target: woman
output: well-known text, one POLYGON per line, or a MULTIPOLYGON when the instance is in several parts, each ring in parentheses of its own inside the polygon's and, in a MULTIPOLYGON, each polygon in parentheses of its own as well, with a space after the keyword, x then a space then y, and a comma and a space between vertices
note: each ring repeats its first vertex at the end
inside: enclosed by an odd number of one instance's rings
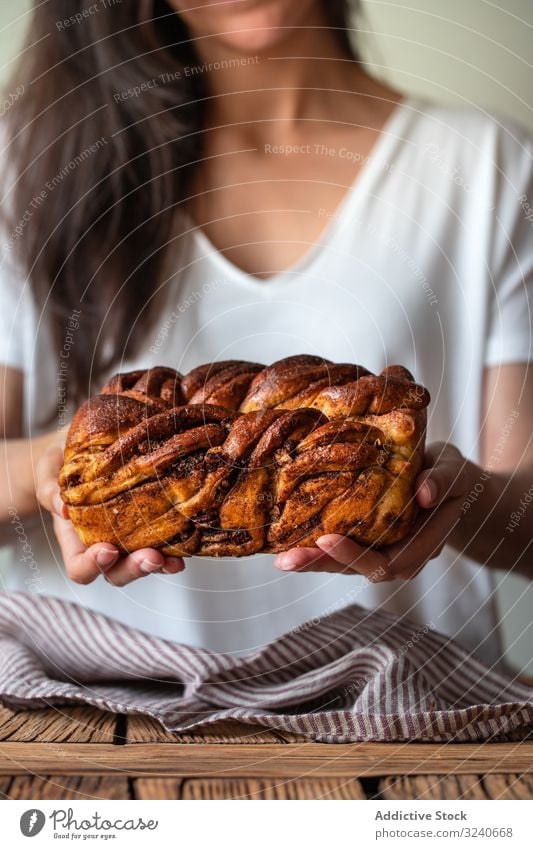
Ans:
POLYGON ((525 204, 531 202, 531 140, 517 128, 473 108, 443 108, 403 94, 371 77, 357 59, 347 35, 348 5, 343 2, 271 0, 184 3, 102 4, 86 15, 81 2, 64 1, 56 21, 48 4, 36 4, 23 77, 26 92, 8 113, 4 283, 2 287, 6 491, 1 509, 12 542, 14 515, 30 541, 35 568, 11 556, 5 586, 64 596, 157 634, 223 651, 248 652, 301 622, 353 601, 371 607, 381 604, 451 635, 492 664, 501 657, 494 597, 496 568, 532 575, 531 521, 509 523, 531 481, 531 330, 527 288, 533 280, 533 242, 525 204), (334 535, 320 538, 317 547, 239 561, 178 560, 147 549, 122 558, 109 543, 83 548, 61 506, 56 483, 68 410, 115 371, 164 364, 186 371, 202 362, 233 358, 269 362, 301 351, 380 370, 388 363, 403 363, 432 391, 427 466, 417 483, 420 523, 410 540, 378 553, 334 535), (59 552, 39 515, 32 530, 29 518, 38 511, 38 501, 52 513, 59 552))

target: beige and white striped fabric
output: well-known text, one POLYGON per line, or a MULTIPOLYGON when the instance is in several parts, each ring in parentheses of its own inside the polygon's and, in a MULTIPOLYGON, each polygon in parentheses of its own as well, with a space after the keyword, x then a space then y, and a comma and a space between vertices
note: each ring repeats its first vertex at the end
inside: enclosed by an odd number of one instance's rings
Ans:
POLYGON ((533 690, 489 669, 430 627, 399 619, 380 610, 370 612, 355 604, 303 625, 249 656, 237 658, 194 648, 153 637, 71 603, 57 599, 20 593, 0 593, 0 701, 9 706, 30 707, 84 703, 115 712, 149 714, 171 731, 182 731, 231 717, 243 722, 305 735, 310 740, 325 742, 435 740, 439 741, 480 741, 509 734, 533 726, 533 690))

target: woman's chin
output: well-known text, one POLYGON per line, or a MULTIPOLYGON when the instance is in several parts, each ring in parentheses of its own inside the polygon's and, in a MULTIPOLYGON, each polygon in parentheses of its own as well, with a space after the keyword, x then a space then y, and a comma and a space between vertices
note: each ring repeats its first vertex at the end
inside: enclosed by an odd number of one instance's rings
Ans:
MULTIPOLYGON (((276 48, 293 34, 303 22, 308 23, 310 18, 309 14, 317 0, 300 0, 299 4, 291 0, 266 0, 262 2, 237 4, 232 3, 221 6, 219 12, 216 4, 211 6, 211 13, 208 17, 201 6, 189 12, 183 10, 183 17, 188 24, 193 35, 207 37, 216 41, 227 50, 246 55, 268 52, 276 48)), ((179 11, 180 0, 174 0, 173 6, 179 11)))
POLYGON ((277 27, 259 29, 236 32, 226 33, 217 37, 220 44, 224 46, 225 50, 230 50, 238 54, 248 55, 261 54, 267 54, 275 49, 286 40, 290 32, 287 28, 277 27))

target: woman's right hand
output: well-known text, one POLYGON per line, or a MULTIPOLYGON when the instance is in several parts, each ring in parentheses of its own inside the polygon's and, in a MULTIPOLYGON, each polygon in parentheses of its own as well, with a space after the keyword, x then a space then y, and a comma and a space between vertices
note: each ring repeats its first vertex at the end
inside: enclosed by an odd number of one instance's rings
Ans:
POLYGON ((58 442, 49 446, 44 452, 36 467, 36 487, 37 497, 41 505, 52 513, 54 529, 63 557, 67 573, 70 579, 79 584, 89 584, 102 574, 106 581, 116 586, 122 586, 155 572, 162 572, 166 574, 176 574, 184 570, 185 566, 182 558, 166 557, 155 549, 142 549, 122 557, 115 546, 109 543, 97 543, 87 547, 81 542, 72 523, 68 517, 68 509, 61 499, 58 481, 58 476, 63 463, 63 445, 58 442))

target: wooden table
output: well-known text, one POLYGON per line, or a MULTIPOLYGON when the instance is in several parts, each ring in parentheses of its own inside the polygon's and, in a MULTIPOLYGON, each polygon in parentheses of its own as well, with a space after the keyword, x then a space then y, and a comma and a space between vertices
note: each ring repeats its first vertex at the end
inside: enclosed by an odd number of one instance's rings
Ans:
POLYGON ((0 707, 0 798, 9 799, 325 799, 533 799, 533 741, 478 744, 378 743, 342 744, 314 744, 295 736, 234 723, 224 723, 196 733, 176 735, 167 732, 157 723, 144 717, 109 714, 88 707, 67 707, 14 712, 0 707))

